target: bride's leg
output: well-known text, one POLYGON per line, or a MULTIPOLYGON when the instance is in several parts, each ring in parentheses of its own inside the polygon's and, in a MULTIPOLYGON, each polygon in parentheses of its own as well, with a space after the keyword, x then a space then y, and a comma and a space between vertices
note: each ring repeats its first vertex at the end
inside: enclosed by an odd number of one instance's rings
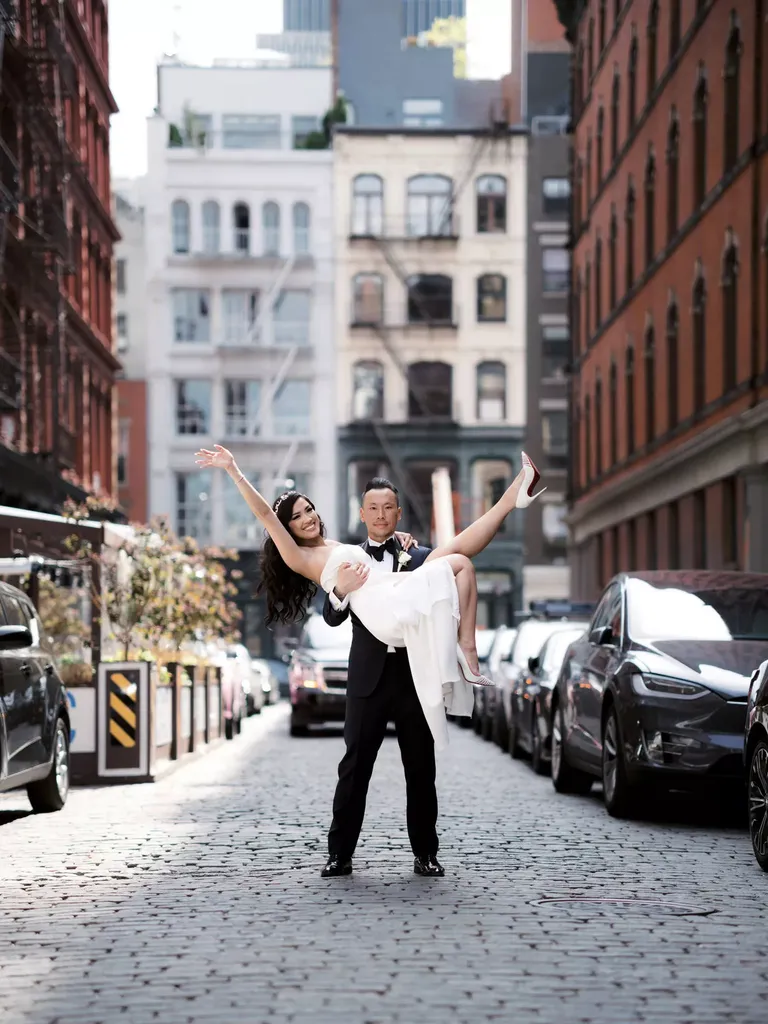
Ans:
POLYGON ((476 647, 476 625, 478 597, 476 576, 474 566, 468 558, 460 554, 445 556, 454 573, 458 593, 460 612, 460 620, 458 632, 458 644, 463 650, 470 668, 476 674, 480 673, 476 647))
POLYGON ((472 558, 487 547, 500 528, 506 517, 516 506, 518 494, 524 482, 524 470, 522 470, 495 505, 447 544, 432 550, 426 560, 427 561, 453 554, 463 555, 468 558, 472 558))

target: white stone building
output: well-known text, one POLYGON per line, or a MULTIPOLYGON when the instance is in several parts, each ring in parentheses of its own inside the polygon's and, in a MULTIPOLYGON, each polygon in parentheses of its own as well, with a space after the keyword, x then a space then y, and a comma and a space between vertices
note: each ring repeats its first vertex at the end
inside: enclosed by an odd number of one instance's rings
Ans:
POLYGON ((330 103, 331 70, 163 64, 158 69, 159 108, 149 122, 148 171, 145 194, 149 485, 150 513, 170 513, 178 532, 245 550, 261 547, 262 531, 225 474, 197 471, 193 451, 218 441, 232 449, 243 470, 270 499, 292 481, 312 496, 331 531, 335 528, 335 464, 332 225, 332 152, 296 148, 310 131, 317 129, 330 103))

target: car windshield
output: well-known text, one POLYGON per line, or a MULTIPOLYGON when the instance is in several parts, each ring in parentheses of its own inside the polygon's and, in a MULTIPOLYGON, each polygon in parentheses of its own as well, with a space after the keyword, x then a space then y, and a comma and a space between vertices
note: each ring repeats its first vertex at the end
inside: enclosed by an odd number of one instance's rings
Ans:
POLYGON ((557 622, 537 621, 525 622, 520 626, 512 654, 512 660, 516 665, 527 668, 528 658, 538 656, 545 641, 555 632, 563 628, 561 623, 557 622))
POLYGON ((569 645, 583 635, 584 629, 569 629, 556 632, 547 642, 544 657, 544 669, 551 672, 557 670, 562 664, 567 649, 569 645))
POLYGON ((476 630, 476 646, 478 658, 481 661, 487 660, 491 650, 495 634, 495 630, 476 630))
POLYGON ((338 626, 334 627, 329 626, 320 615, 312 615, 306 623, 300 639, 300 646, 313 649, 330 649, 347 647, 351 645, 352 635, 352 625, 349 617, 338 626))
POLYGON ((640 579, 631 578, 627 582, 627 623, 629 635, 638 640, 662 640, 727 641, 737 639, 768 640, 768 589, 763 585, 739 585, 735 582, 728 586, 720 587, 716 578, 709 586, 705 581, 699 586, 681 581, 655 583, 640 579))

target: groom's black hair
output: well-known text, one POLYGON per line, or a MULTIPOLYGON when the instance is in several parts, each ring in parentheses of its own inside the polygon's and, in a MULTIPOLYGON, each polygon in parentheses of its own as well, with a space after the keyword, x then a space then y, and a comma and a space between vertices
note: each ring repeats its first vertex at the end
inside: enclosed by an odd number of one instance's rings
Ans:
POLYGON ((399 492, 397 488, 389 479, 381 477, 376 477, 369 480, 366 484, 363 491, 362 498, 363 503, 366 494, 372 490, 379 490, 388 489, 393 492, 399 505, 399 492))

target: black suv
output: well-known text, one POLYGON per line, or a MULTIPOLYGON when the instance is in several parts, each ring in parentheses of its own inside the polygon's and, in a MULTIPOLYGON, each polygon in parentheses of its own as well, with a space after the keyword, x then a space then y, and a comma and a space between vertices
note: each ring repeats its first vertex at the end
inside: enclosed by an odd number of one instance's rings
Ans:
POLYGON ((57 672, 52 654, 43 636, 41 622, 29 598, 21 590, 0 581, 0 792, 25 787, 34 811, 56 811, 64 807, 69 787, 69 745, 70 729, 65 688, 57 672))

